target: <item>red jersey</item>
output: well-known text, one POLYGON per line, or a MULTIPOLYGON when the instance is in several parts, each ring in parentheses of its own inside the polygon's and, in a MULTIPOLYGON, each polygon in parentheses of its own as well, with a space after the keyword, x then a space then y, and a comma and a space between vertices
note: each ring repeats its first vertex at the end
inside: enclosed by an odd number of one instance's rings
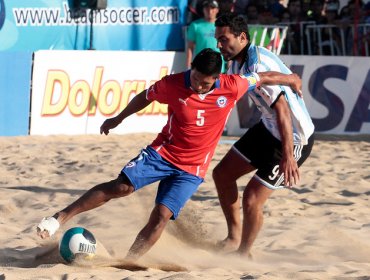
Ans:
POLYGON ((190 78, 190 70, 177 74, 170 75, 163 78, 147 89, 147 99, 152 101, 157 100, 159 103, 168 104, 168 121, 151 145, 162 157, 179 168, 190 173, 204 178, 218 142, 222 134, 229 115, 236 103, 244 93, 255 88, 257 85, 258 76, 254 74, 242 75, 225 75, 221 74, 213 89, 207 93, 203 94, 199 94, 191 89, 190 78))

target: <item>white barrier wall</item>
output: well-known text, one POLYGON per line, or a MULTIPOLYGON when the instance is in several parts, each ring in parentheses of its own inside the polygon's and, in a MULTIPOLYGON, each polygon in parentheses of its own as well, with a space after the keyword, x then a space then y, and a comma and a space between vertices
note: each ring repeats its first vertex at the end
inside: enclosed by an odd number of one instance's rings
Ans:
MULTIPOLYGON (((146 88, 152 83, 167 74, 183 71, 185 63, 185 54, 181 52, 150 52, 54 51, 37 51, 35 55, 32 84, 31 135, 68 134, 98 134, 100 126, 106 118, 115 116, 126 106, 133 96, 146 88)), ((295 72, 302 76, 304 97, 306 104, 315 124, 316 132, 335 134, 370 134, 370 57, 360 57, 281 56, 283 61, 295 72)), ((142 132, 159 132, 167 120, 167 106, 155 103, 139 113, 129 117, 118 127, 111 132, 119 134, 142 132)), ((241 135, 248 127, 240 123, 236 108, 228 121, 228 135, 241 135)))
MULTIPOLYGON (((98 134, 100 126, 106 118, 117 115, 128 103, 134 96, 165 75, 183 70, 185 63, 184 53, 166 52, 135 52, 57 51, 39 51, 35 53, 32 86, 31 130, 30 135, 71 134, 98 134)), ((155 102, 140 112, 127 118, 121 125, 111 132, 119 134, 141 132, 159 132, 167 119, 167 106, 155 102)))

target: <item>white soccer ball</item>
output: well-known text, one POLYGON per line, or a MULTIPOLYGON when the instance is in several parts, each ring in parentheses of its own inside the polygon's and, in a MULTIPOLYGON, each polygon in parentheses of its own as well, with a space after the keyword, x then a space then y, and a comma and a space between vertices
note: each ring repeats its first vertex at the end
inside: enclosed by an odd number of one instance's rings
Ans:
POLYGON ((86 259, 90 259, 94 257, 96 253, 97 245, 96 239, 92 233, 86 229, 81 227, 75 227, 71 228, 65 232, 59 244, 59 252, 61 256, 65 261, 69 263, 75 260, 76 257, 86 259))

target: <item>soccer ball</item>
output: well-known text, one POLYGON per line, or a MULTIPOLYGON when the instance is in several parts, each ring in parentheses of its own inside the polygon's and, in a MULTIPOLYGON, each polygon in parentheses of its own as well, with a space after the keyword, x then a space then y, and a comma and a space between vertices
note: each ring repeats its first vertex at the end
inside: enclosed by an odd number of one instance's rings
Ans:
POLYGON ((84 259, 90 259, 94 257, 96 252, 97 244, 96 240, 94 236, 91 232, 84 228, 80 227, 75 227, 67 230, 64 234, 59 244, 59 252, 61 256, 65 261, 69 263, 73 261, 78 257, 84 259))

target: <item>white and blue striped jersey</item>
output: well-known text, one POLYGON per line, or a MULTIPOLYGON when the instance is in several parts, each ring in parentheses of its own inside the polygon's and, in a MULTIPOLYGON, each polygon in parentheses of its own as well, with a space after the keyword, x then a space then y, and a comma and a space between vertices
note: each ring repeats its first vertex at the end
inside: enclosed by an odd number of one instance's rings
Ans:
MULTIPOLYGON (((314 133, 314 126, 306 107, 303 99, 288 86, 276 85, 263 85, 263 86, 248 93, 257 107, 262 113, 261 118, 265 126, 277 139, 281 140, 280 132, 278 128, 276 112, 271 107, 280 95, 283 92, 290 108, 293 128, 293 140, 295 145, 306 145, 308 138, 314 133)), ((228 71, 228 74, 243 74, 253 72, 275 71, 286 74, 292 73, 290 69, 282 62, 278 56, 265 48, 252 45, 250 45, 246 59, 244 63, 241 67, 237 61, 233 61, 228 71)))

